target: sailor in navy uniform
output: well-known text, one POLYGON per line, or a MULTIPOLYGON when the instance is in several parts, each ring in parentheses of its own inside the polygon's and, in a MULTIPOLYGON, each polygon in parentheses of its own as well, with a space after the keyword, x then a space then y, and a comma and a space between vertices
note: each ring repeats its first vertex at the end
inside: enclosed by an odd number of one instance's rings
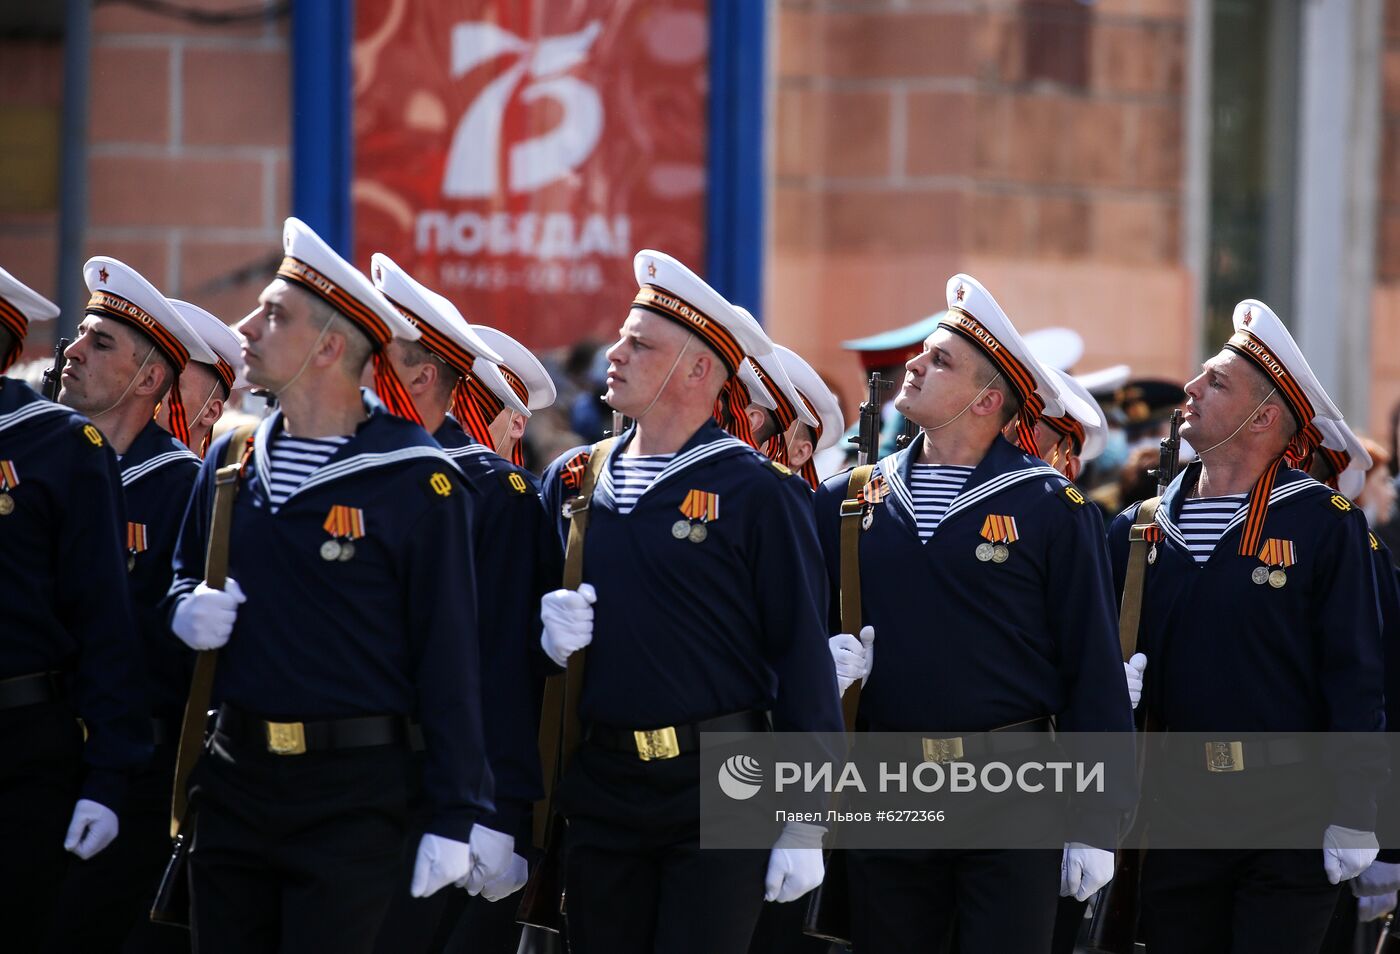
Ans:
MULTIPOLYGON (((495 781, 495 813, 479 819, 470 836, 476 864, 465 885, 469 893, 496 902, 518 891, 526 881, 525 847, 528 843, 532 805, 543 795, 538 749, 541 674, 531 660, 538 655, 538 604, 543 591, 558 580, 558 543, 543 516, 536 477, 492 450, 490 429, 497 415, 479 408, 469 379, 500 392, 526 415, 553 402, 554 390, 548 374, 528 350, 501 332, 471 326, 448 300, 421 285, 384 254, 373 255, 370 274, 376 286, 422 334, 418 341, 391 340, 386 351, 424 426, 463 472, 473 504, 473 557, 477 577, 480 672, 491 674, 481 687, 486 750, 495 781), (502 371, 521 381, 506 365, 514 365, 532 385, 523 400, 508 385, 502 371)), ((425 899, 410 899, 404 891, 396 896, 380 932, 379 949, 386 953, 434 949, 434 936, 450 936, 466 905, 450 891, 425 899)), ((473 951, 486 951, 515 943, 499 939, 493 949, 483 931, 489 924, 497 935, 519 937, 513 902, 471 911, 473 951)), ((413 865, 409 856, 405 884, 413 865)))
MULTIPOLYGON (((807 488, 787 471, 727 434, 712 420, 717 405, 734 410, 733 374, 748 354, 764 359, 773 351, 767 335, 683 265, 664 253, 644 250, 633 260, 639 290, 616 343, 609 349, 608 404, 637 422, 614 446, 592 497, 580 590, 555 590, 542 600, 543 649, 559 666, 585 645, 589 654, 579 708, 585 738, 561 781, 560 802, 567 821, 565 880, 569 948, 579 954, 746 950, 763 899, 791 901, 812 890, 822 879, 821 827, 789 823, 771 851, 700 851, 697 735, 700 730, 763 730, 769 710, 775 730, 833 733, 841 730, 831 663, 822 646, 826 595, 807 488)), ((578 447, 557 459, 543 477, 545 506, 564 540, 563 503, 576 492, 591 450, 578 447)))
POLYGON ((145 682, 155 748, 151 762, 132 780, 122 836, 111 849, 86 863, 70 866, 46 950, 82 952, 117 948, 146 915, 170 851, 169 830, 170 794, 181 717, 193 667, 192 652, 172 637, 162 604, 172 579, 171 562, 179 529, 200 465, 200 458, 155 420, 158 405, 167 405, 172 431, 186 426, 183 401, 173 399, 190 361, 212 364, 218 358, 176 307, 134 269, 110 257, 95 257, 83 266, 90 297, 76 340, 67 349, 59 402, 89 416, 118 456, 125 507, 128 582, 145 658, 145 682))
MULTIPOLYGON (((1021 733, 979 737, 989 752, 1042 743, 1050 724, 1069 732, 1132 732, 1131 711, 1119 655, 1107 553, 1100 517, 1068 481, 1036 456, 1034 430, 1038 417, 1091 413, 1035 360, 998 304, 974 278, 957 274, 947 284, 948 311, 913 360, 894 406, 923 430, 909 447, 880 461, 862 494, 868 516, 859 544, 864 630, 832 636, 831 647, 842 689, 864 679, 857 726, 863 730, 927 732, 947 758, 955 758, 966 734, 1016 727, 1021 733), (1025 452, 999 434, 1013 420, 1025 452)), ((929 938, 946 940, 956 922, 960 951, 1044 952, 1050 944, 1057 890, 1085 899, 1110 879, 1121 812, 1132 807, 1132 781, 1117 778, 1103 804, 1073 811, 1064 850, 849 850, 852 914, 853 949, 889 952, 924 950, 929 938)), ((826 481, 817 494, 817 522, 833 592, 839 591, 841 510, 850 482, 845 473, 826 481)), ((1047 800, 1026 807, 1056 810, 1047 800)))
MULTIPOLYGON (((7 949, 37 951, 66 867, 64 847, 82 860, 96 856, 117 837, 127 781, 150 756, 150 733, 142 682, 141 651, 128 593, 121 486, 115 457, 102 433, 89 420, 70 409, 44 400, 18 379, 0 376, 0 602, 5 608, 0 634, 0 912, 7 949)), ((0 372, 17 360, 30 322, 57 317, 57 307, 0 269, 0 372)))
MULTIPOLYGON (((1394 770, 1387 787, 1378 798, 1377 836, 1381 847, 1377 859, 1351 882, 1351 890, 1342 890, 1321 953, 1349 954, 1359 942, 1364 950, 1375 945, 1375 936, 1367 936, 1366 922, 1375 921, 1396 907, 1396 892, 1400 883, 1400 788, 1394 770)), ((1311 475, 1353 501, 1363 492, 1368 472, 1376 465, 1370 453, 1346 422, 1317 418, 1313 420, 1322 438, 1307 468, 1311 475)), ((1385 668, 1384 690, 1387 727, 1400 723, 1400 581, 1391 552, 1373 529, 1368 535, 1379 600, 1385 668)))
POLYGON ((748 419, 755 441, 767 457, 804 476, 814 492, 818 483, 814 458, 817 451, 835 445, 842 435, 832 435, 829 425, 839 419, 844 433, 844 419, 837 400, 817 373, 795 351, 775 344, 773 356, 761 360, 747 359, 740 369, 739 380, 749 391, 748 419), (805 391, 795 382, 799 376, 802 380, 805 391))
MULTIPOLYGON (((236 389, 248 387, 241 373, 241 341, 236 333, 221 319, 199 306, 177 299, 169 299, 170 303, 205 342, 216 359, 212 364, 192 359, 181 376, 182 402, 187 410, 189 440, 188 446, 203 458, 212 439, 213 428, 221 419, 227 404, 236 389)), ((171 431, 169 402, 163 402, 156 419, 163 427, 171 431)))
POLYGON ((216 441, 202 469, 177 547, 171 598, 173 631, 193 649, 222 649, 214 693, 220 704, 213 736, 191 779, 191 804, 198 813, 190 859, 194 938, 200 951, 370 951, 398 879, 401 852, 420 782, 429 808, 410 890, 423 897, 470 875, 472 823, 493 808, 481 726, 470 500, 458 468, 422 428, 363 400, 357 383, 367 361, 374 361, 376 390, 388 404, 408 399, 382 349, 393 336, 415 340, 419 333, 372 285, 299 220, 287 219, 278 277, 260 295, 261 308, 241 324, 248 381, 276 393, 281 409, 262 422, 246 449, 231 524, 226 590, 201 583, 217 466, 229 437, 216 441), (409 719, 421 723, 426 753, 421 773, 409 759, 409 719))
MULTIPOLYGON (((1143 706, 1167 732, 1376 732, 1385 728, 1378 595, 1364 516, 1345 497, 1288 465, 1306 458, 1321 440, 1315 419, 1342 419, 1277 315, 1261 302, 1246 299, 1235 307, 1233 336, 1185 388, 1189 399, 1181 432, 1200 456, 1171 482, 1144 537, 1156 542, 1148 557, 1139 643, 1147 658, 1143 706)), ((1338 770, 1327 804, 1304 803, 1299 785, 1289 783, 1288 751, 1242 748, 1242 763, 1201 764, 1195 790, 1208 808, 1228 798, 1233 771, 1274 773, 1280 804, 1248 806, 1262 818, 1282 810, 1315 814, 1321 850, 1148 850, 1142 881, 1142 933, 1153 952, 1317 951, 1337 897, 1339 883, 1359 875, 1376 856, 1376 795, 1385 775, 1384 755, 1356 758, 1338 770)), ((1116 518, 1109 534, 1117 578, 1122 587, 1136 505, 1116 518)), ((1163 834, 1175 816, 1156 813, 1150 823, 1163 834)))

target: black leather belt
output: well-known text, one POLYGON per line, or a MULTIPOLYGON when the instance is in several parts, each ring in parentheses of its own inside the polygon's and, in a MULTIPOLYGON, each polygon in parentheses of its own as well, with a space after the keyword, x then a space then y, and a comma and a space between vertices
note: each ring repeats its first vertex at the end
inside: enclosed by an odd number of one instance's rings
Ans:
POLYGON ((56 701, 64 697, 61 672, 44 672, 13 677, 0 680, 0 710, 10 709, 56 701))
POLYGON ((215 730, 243 746, 261 749, 276 755, 298 755, 314 752, 399 744, 406 744, 408 737, 408 721, 404 716, 390 715, 368 716, 329 720, 284 722, 262 719, 225 704, 219 708, 215 730))
POLYGON ((768 731, 770 727, 766 713, 751 710, 721 716, 695 723, 641 730, 625 729, 593 723, 585 729, 584 737, 589 743, 612 750, 634 755, 644 761, 667 759, 697 751, 700 747, 700 732, 753 732, 768 731))
POLYGON ((1011 724, 988 731, 965 736, 943 737, 924 737, 921 741, 921 754, 924 761, 941 763, 982 759, 992 756, 1030 750, 1044 745, 1054 738, 1050 719, 1044 718, 1011 724))

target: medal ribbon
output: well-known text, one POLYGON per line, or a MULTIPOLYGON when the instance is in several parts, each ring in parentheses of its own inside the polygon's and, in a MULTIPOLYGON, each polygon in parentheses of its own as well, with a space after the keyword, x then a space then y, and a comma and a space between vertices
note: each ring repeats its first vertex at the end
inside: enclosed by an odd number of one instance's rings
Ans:
POLYGON ((1264 542, 1262 547, 1258 554, 1258 559, 1266 565, 1271 566, 1277 565, 1281 568, 1286 568, 1296 563, 1296 555, 1293 541, 1270 538, 1264 542))
POLYGON ((0 491, 8 491, 14 489, 20 483, 17 472, 14 460, 0 460, 0 491))
POLYGON ((363 510, 342 505, 336 505, 331 508, 322 527, 334 538, 359 539, 365 535, 363 510))
POLYGON ((692 489, 687 494, 679 508, 682 513, 692 521, 698 519, 705 523, 717 520, 719 515, 719 498, 718 494, 692 489))
POLYGON ((1008 544, 1014 543, 1019 538, 1014 516, 988 515, 985 519, 979 535, 990 542, 1008 544))
POLYGON ((148 549, 147 525, 128 521, 127 526, 127 550, 133 554, 144 552, 148 549))

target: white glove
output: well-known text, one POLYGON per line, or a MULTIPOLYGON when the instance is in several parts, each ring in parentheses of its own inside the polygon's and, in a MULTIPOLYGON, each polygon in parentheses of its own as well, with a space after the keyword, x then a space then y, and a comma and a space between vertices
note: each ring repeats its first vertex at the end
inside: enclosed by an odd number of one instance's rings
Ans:
POLYGON ((1147 657, 1141 653, 1136 653, 1124 664, 1124 668, 1130 700, 1133 709, 1137 708, 1140 701, 1144 683, 1144 675, 1147 664, 1147 657))
MULTIPOLYGON (((512 855, 506 871, 496 879, 488 881, 480 887, 480 895, 490 902, 499 901, 519 891, 528 881, 528 865, 525 858, 516 853, 512 855)), ((470 891, 470 878, 468 891, 470 891)))
POLYGON ((1323 850, 1324 870, 1331 884, 1337 884, 1355 877, 1367 868, 1378 855, 1379 845, 1374 833, 1359 831, 1335 825, 1329 825, 1324 833, 1323 850))
POLYGON ((106 806, 88 799, 79 799, 76 804, 64 842, 64 848, 85 861, 98 854, 117 837, 119 830, 118 816, 106 806))
POLYGON ((224 590, 213 589, 202 581, 191 594, 180 599, 174 611, 171 626, 175 635, 187 645, 196 650, 218 649, 227 643, 235 622, 238 606, 247 599, 236 580, 228 577, 224 590))
POLYGON ((822 883, 824 875, 821 841, 826 830, 821 827, 803 823, 792 822, 785 825, 782 833, 770 853, 770 859, 765 879, 765 900, 783 903, 798 899, 822 883))
POLYGON ((479 823, 474 825, 470 837, 470 844, 473 856, 471 869, 467 877, 457 882, 457 887, 465 887, 471 895, 481 894, 485 886, 501 877, 511 863, 514 847, 514 837, 486 827, 479 823))
POLYGON ((561 589, 546 593, 541 600, 541 619, 543 623, 541 645, 547 655, 559 666, 565 667, 570 654, 591 644, 593 625, 593 605, 596 601, 596 593, 591 584, 583 583, 577 590, 561 589))
POLYGON ((1358 899, 1358 921, 1363 923, 1380 919, 1397 908, 1397 894, 1393 892, 1389 894, 1365 896, 1358 899))
POLYGON ((472 850, 470 844, 431 834, 424 834, 419 842, 409 894, 417 898, 427 898, 442 888, 466 878, 472 867, 472 850))
POLYGON ((866 626, 861 629, 859 640, 850 634, 842 633, 829 638, 829 647, 837 674, 839 695, 843 696, 851 685, 858 680, 864 685, 873 668, 873 650, 874 630, 872 626, 866 626))
POLYGON ((1392 894, 1400 890, 1400 864, 1383 862, 1376 860, 1353 880, 1351 885, 1353 893, 1358 897, 1392 894))
POLYGON ((1115 858, 1112 852, 1075 842, 1065 844, 1062 859, 1060 894, 1063 898, 1072 896, 1079 901, 1086 901, 1113 878, 1115 858))

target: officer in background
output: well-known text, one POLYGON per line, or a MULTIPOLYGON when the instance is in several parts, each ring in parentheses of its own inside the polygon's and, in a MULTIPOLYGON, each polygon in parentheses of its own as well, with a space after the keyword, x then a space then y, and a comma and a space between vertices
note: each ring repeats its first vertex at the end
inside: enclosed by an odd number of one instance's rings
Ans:
MULTIPOLYGON (((84 861, 100 854, 117 836, 128 777, 150 757, 150 735, 142 689, 141 653, 128 592, 121 485, 115 458, 105 437, 85 416, 45 400, 19 380, 0 375, 0 599, 5 621, 0 628, 0 913, 10 950, 38 950, 66 867, 64 847, 84 861)), ((30 322, 55 319, 57 307, 0 269, 0 372, 17 359, 30 322)))
POLYGON ((218 357, 176 306, 137 272, 114 258, 99 257, 88 260, 83 271, 91 296, 76 340, 68 347, 59 401, 90 416, 118 455, 125 506, 128 582, 145 658, 145 684, 155 748, 151 762, 133 778, 127 800, 123 837, 95 859, 70 867, 46 950, 54 952, 115 950, 145 917, 169 854, 170 794, 182 714, 193 668, 192 652, 172 637, 162 603, 172 581, 171 561, 180 525, 199 467, 199 457, 155 420, 158 406, 166 406, 173 431, 187 425, 183 401, 174 396, 192 363, 212 364, 218 357))
MULTIPOLYGON (((558 578, 558 545, 543 516, 536 477, 490 450, 463 429, 462 420, 471 424, 481 439, 492 440, 490 429, 498 414, 489 415, 475 403, 473 378, 499 389, 528 413, 532 396, 537 406, 548 406, 553 396, 552 383, 535 358, 514 340, 489 329, 472 328, 448 300, 421 285, 384 254, 374 254, 370 270, 375 285, 420 333, 418 341, 392 340, 385 349, 423 425, 463 472, 472 499, 476 593, 488 595, 478 603, 479 671, 490 674, 481 687, 486 750, 495 781, 495 811, 473 826, 471 840, 477 865, 465 885, 470 893, 496 902, 520 890, 527 876, 524 847, 529 842, 532 803, 543 796, 538 752, 539 682, 531 662, 539 636, 538 606, 541 595, 558 578), (521 398, 509 385, 504 374, 525 385, 506 365, 503 350, 535 386, 521 398), (482 880, 482 870, 503 872, 489 882, 482 880)), ((381 931, 378 948, 385 953, 435 949, 434 935, 450 933, 462 911, 449 891, 415 901, 405 891, 396 895, 381 931)), ((518 936, 514 904, 503 903, 478 916, 499 934, 518 936)), ((475 951, 488 951, 487 938, 477 934, 475 951)), ((414 861, 410 855, 403 880, 407 885, 414 861)))
POLYGON ((191 804, 197 815, 190 861, 194 940, 199 951, 370 951, 398 880, 402 849, 420 784, 429 810, 409 890, 422 898, 473 873, 471 830, 477 818, 491 812, 491 779, 482 738, 469 494, 457 468, 422 428, 362 399, 358 383, 366 362, 374 361, 376 390, 391 410, 410 401, 383 350, 394 336, 416 341, 420 334, 372 285, 294 217, 284 227, 285 256, 256 313, 241 324, 248 381, 277 395, 280 410, 262 422, 246 450, 231 522, 226 590, 201 583, 217 466, 229 437, 215 442, 201 472, 176 551, 171 599, 173 631, 193 649, 225 648, 220 654, 215 694, 220 703, 213 736, 191 779, 191 804), (409 758, 409 719, 421 723, 426 749, 421 773, 409 758))
MULTIPOLYGON (((745 951, 763 900, 794 901, 822 881, 821 828, 789 824, 771 851, 700 851, 698 743, 700 731, 758 731, 767 727, 766 709, 777 731, 840 732, 832 667, 822 648, 825 594, 807 489, 785 468, 771 463, 713 423, 716 406, 742 416, 747 408, 733 378, 746 356, 768 357, 773 347, 761 329, 673 257, 645 249, 633 261, 639 289, 609 358, 607 403, 636 422, 614 446, 592 497, 580 590, 555 590, 542 599, 543 649, 561 667, 573 652, 590 647, 579 707, 585 737, 561 782, 559 799, 567 824, 565 880, 569 948, 579 954, 745 951)), ((546 512, 556 519, 561 541, 569 531, 562 504, 576 492, 592 451, 580 447, 558 458, 543 478, 546 512)))
MULTIPOLYGON (((923 731, 947 758, 978 757, 1046 744, 1052 716, 1060 732, 1132 732, 1130 705, 1121 667, 1102 521, 1071 484, 1037 457, 1036 424, 1041 417, 1094 414, 1035 360, 1000 307, 980 283, 961 273, 947 282, 948 311, 911 362, 894 406, 923 430, 908 448, 882 459, 862 492, 870 515, 859 541, 863 622, 861 634, 839 633, 829 641, 842 692, 856 679, 864 682, 857 723, 864 731, 923 731), (1014 421, 1024 451, 1004 439, 1000 431, 1014 421), (968 730, 992 735, 952 737, 968 730)), ((852 909, 852 948, 858 951, 924 951, 929 937, 946 944, 956 924, 958 950, 1042 953, 1050 946, 1058 890, 1084 900, 1111 878, 1120 814, 1132 797, 1125 789, 1111 805, 1075 811, 1063 850, 847 850, 852 909)), ((850 478, 844 474, 824 482, 817 495, 817 521, 833 592, 840 592, 840 514, 850 478)), ((1027 818, 971 820, 998 829, 1027 818)))
MULTIPOLYGON (((1346 498, 1289 465, 1307 458, 1320 441, 1315 419, 1342 419, 1278 316, 1260 301, 1246 299, 1234 309, 1234 334, 1186 387, 1188 402, 1181 434, 1200 456, 1174 478, 1144 535, 1155 543, 1148 555, 1139 643, 1147 658, 1143 702, 1150 717, 1167 732, 1375 732, 1383 729, 1382 660, 1376 586, 1364 517, 1346 498)), ((1174 816, 1161 811, 1152 815, 1153 847, 1146 853, 1142 879, 1142 934, 1153 954, 1184 952, 1315 952, 1322 940, 1342 883, 1363 871, 1376 856, 1376 798, 1385 764, 1360 758, 1338 768, 1329 805, 1304 802, 1299 779, 1290 783, 1288 750, 1242 749, 1243 759, 1157 768, 1198 773, 1192 788, 1207 813, 1229 798, 1235 771, 1273 773, 1278 802, 1240 806, 1264 819, 1279 811, 1316 817, 1321 850, 1168 849, 1174 816)), ((1117 517, 1109 533, 1116 578, 1121 591, 1137 505, 1117 517)))

